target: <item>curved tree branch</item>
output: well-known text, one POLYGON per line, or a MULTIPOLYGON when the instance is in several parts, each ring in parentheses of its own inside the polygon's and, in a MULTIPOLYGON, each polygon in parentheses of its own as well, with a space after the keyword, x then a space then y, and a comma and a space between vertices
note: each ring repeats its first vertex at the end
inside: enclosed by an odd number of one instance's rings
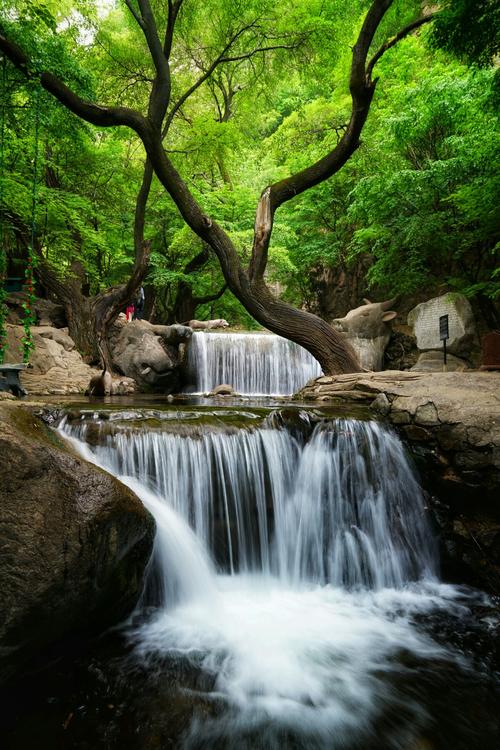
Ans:
POLYGON ((55 97, 68 109, 86 121, 97 126, 106 127, 121 125, 129 127, 135 131, 141 138, 147 134, 148 126, 146 119, 137 111, 126 107, 110 107, 99 105, 84 99, 78 95, 56 76, 47 71, 37 72, 30 59, 19 46, 0 33, 0 49, 17 68, 29 79, 38 79, 43 88, 55 97))
POLYGON ((221 298, 223 294, 227 291, 228 285, 224 284, 219 291, 213 294, 199 297, 193 297, 193 301, 198 305, 206 304, 217 300, 221 298))
POLYGON ((359 139, 369 111, 377 81, 370 78, 374 66, 386 50, 393 46, 412 31, 432 19, 433 16, 426 16, 409 25, 382 46, 367 65, 367 56, 375 34, 385 14, 394 0, 375 0, 366 15, 356 43, 353 49, 350 77, 350 89, 352 104, 350 121, 342 136, 333 150, 312 165, 266 188, 261 195, 255 221, 252 255, 249 267, 249 277, 254 280, 262 278, 267 264, 267 256, 273 225, 275 211, 285 202, 327 179, 340 170, 360 145, 359 139))
POLYGON ((386 51, 396 45, 398 42, 423 25, 432 21, 436 17, 437 13, 432 13, 418 19, 399 31, 397 34, 383 44, 371 59, 367 66, 366 73, 368 78, 372 78, 373 69, 377 63, 386 51))

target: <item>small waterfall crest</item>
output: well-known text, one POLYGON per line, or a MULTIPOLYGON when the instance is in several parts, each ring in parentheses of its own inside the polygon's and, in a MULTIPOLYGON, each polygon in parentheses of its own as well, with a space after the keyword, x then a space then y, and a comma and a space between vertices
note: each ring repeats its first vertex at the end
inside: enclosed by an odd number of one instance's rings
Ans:
POLYGON ((230 333, 194 332, 188 350, 188 370, 190 381, 198 393, 209 392, 219 384, 229 384, 241 395, 290 395, 302 388, 310 379, 321 375, 320 365, 307 350, 292 342, 277 335, 264 333, 230 333))

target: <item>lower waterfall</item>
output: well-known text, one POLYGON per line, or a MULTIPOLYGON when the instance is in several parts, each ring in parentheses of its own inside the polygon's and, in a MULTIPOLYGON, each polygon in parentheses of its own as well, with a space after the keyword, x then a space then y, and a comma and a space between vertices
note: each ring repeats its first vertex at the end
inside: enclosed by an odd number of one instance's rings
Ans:
POLYGON ((416 627, 413 618, 459 607, 455 588, 439 583, 436 546, 428 521, 424 498, 398 437, 377 423, 343 419, 319 422, 306 437, 298 431, 277 428, 269 417, 259 428, 195 429, 182 432, 115 425, 111 430, 98 423, 99 440, 95 440, 96 420, 83 418, 61 423, 60 432, 73 441, 82 455, 114 474, 135 491, 156 518, 157 530, 154 554, 143 598, 129 632, 136 657, 156 670, 167 658, 183 659, 207 676, 210 686, 205 693, 218 709, 194 715, 181 743, 186 748, 322 748, 403 750, 414 747, 429 715, 418 700, 401 692, 410 663, 461 661, 416 627), (93 425, 94 439, 86 443, 88 425, 93 425))
POLYGON ((197 393, 209 392, 218 385, 225 384, 231 385, 237 393, 244 395, 290 395, 302 388, 309 380, 320 375, 322 371, 319 364, 309 352, 295 343, 274 334, 256 333, 229 333, 195 332, 190 341, 188 351, 188 377, 197 393))

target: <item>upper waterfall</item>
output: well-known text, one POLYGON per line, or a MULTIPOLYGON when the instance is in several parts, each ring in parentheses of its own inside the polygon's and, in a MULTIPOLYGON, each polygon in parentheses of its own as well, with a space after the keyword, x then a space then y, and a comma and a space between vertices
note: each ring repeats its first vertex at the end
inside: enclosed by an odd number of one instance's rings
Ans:
POLYGON ((188 352, 188 375, 197 392, 206 392, 221 384, 229 384, 239 393, 245 395, 291 395, 305 385, 308 380, 321 375, 320 365, 307 350, 288 340, 270 333, 229 333, 195 332, 190 342, 188 352))

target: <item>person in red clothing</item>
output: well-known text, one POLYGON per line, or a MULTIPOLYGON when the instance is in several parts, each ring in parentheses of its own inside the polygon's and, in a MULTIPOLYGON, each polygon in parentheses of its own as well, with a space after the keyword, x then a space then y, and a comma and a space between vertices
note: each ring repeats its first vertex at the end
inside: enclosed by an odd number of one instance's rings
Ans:
POLYGON ((127 322, 128 322, 132 321, 134 314, 135 308, 134 303, 129 303, 126 308, 126 316, 127 322))

